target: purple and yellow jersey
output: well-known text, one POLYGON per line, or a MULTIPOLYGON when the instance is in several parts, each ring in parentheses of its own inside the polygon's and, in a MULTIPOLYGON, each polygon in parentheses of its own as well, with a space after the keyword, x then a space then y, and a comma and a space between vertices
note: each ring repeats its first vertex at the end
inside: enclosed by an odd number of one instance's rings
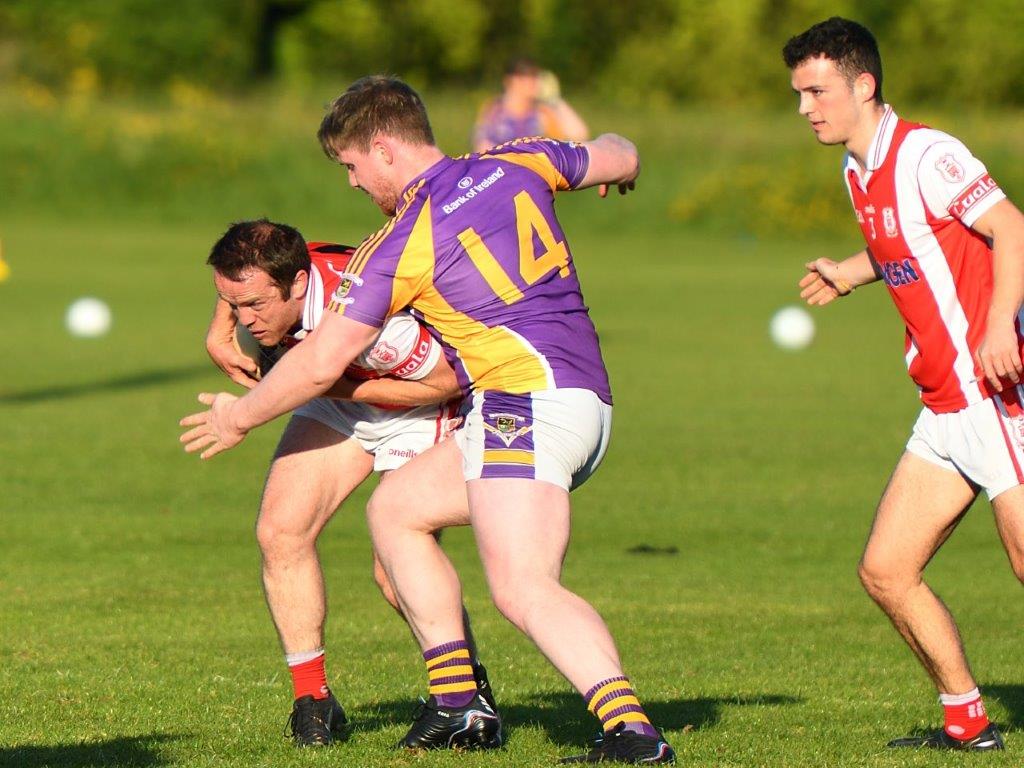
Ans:
POLYGON ((504 99, 497 97, 484 105, 476 124, 473 137, 474 147, 479 142, 485 142, 491 146, 497 146, 521 137, 543 136, 556 139, 564 139, 564 134, 550 107, 540 104, 522 115, 514 115, 505 108, 504 99))
POLYGON ((391 314, 408 306, 442 343, 464 390, 521 393, 560 388, 587 388, 610 404, 610 389, 595 330, 584 303, 572 258, 553 208, 555 191, 573 189, 585 176, 589 161, 587 148, 575 144, 537 138, 518 140, 481 154, 440 160, 405 189, 397 212, 382 229, 360 244, 328 309, 377 328, 391 314))

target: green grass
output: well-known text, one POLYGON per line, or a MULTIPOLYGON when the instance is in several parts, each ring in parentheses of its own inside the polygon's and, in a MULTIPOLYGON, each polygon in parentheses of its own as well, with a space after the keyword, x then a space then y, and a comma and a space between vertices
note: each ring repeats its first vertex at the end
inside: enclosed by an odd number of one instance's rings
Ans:
MULTIPOLYGON (((262 195, 257 175, 242 175, 240 199, 197 199, 191 217, 162 219, 159 208, 91 200, 96 215, 64 215, 26 207, 4 213, 0 231, 13 274, 0 288, 0 327, 5 328, 0 411, 0 766, 543 766, 579 748, 596 726, 571 688, 490 607, 469 532, 453 531, 444 542, 464 579, 466 597, 510 735, 508 747, 495 755, 392 753, 424 684, 422 665, 406 629, 375 592, 362 510, 369 488, 357 492, 324 533, 320 546, 329 586, 328 665, 331 682, 356 724, 351 741, 323 753, 297 753, 280 735, 289 707, 290 686, 260 590, 253 524, 263 474, 281 424, 264 427, 234 451, 205 464, 179 450, 176 420, 194 407, 196 392, 226 387, 205 356, 202 339, 214 295, 202 259, 228 219, 279 210, 243 208, 244 197, 262 195), (62 329, 63 308, 79 295, 99 295, 112 305, 116 325, 102 340, 72 340, 62 329)), ((846 239, 810 241, 699 233, 665 217, 674 188, 669 131, 661 121, 647 131, 646 185, 632 198, 565 197, 562 214, 603 345, 616 396, 615 437, 602 470, 574 496, 574 530, 564 578, 606 616, 641 698, 687 764, 699 766, 959 766, 957 756, 885 752, 884 740, 941 720, 934 693, 909 653, 857 584, 855 566, 877 497, 909 431, 918 403, 902 366, 900 323, 882 290, 870 289, 816 314, 819 337, 805 353, 782 353, 767 341, 767 320, 777 307, 793 302, 803 260, 854 249, 852 222, 846 239), (639 555, 628 550, 640 544, 678 548, 678 554, 639 555)), ((1018 765, 1024 704, 1019 635, 1024 606, 997 539, 987 504, 980 502, 932 565, 929 578, 956 613, 993 717, 1008 726, 1008 754, 985 757, 986 765, 1018 765)), ((288 197, 281 210, 314 238, 352 240, 375 226, 367 200, 336 186, 325 163, 324 194, 336 195, 339 218, 288 197)))

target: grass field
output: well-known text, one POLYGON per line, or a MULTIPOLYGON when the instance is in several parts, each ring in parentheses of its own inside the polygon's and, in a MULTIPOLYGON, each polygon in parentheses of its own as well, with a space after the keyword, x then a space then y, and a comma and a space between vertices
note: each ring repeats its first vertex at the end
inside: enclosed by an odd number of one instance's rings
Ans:
MULTIPOLYGON (((203 258, 227 220, 265 213, 291 219, 315 239, 353 240, 375 226, 375 214, 323 163, 323 191, 337 195, 338 217, 321 207, 303 211, 301 194, 254 210, 210 198, 173 200, 174 217, 124 201, 82 201, 90 215, 54 214, 26 203, 1 213, 0 231, 13 274, 0 288, 0 324, 5 329, 0 410, 0 766, 543 766, 577 750, 596 727, 569 686, 490 607, 469 532, 451 531, 445 545, 463 576, 467 600, 510 736, 507 748, 495 754, 398 754, 389 748, 402 734, 426 679, 416 649, 403 625, 375 593, 362 511, 365 488, 340 511, 320 542, 329 587, 328 670, 333 686, 356 725, 349 742, 322 752, 296 752, 282 736, 291 690, 260 590, 253 522, 264 470, 281 424, 261 428, 236 450, 205 464, 180 452, 176 421, 193 407, 196 392, 226 387, 205 356, 202 339, 213 296, 203 258), (62 330, 62 310, 80 295, 101 295, 113 308, 116 326, 100 340, 73 340, 62 330)), ((639 694, 686 764, 698 766, 921 766, 961 764, 957 756, 886 752, 886 739, 940 723, 941 713, 925 676, 857 584, 854 569, 875 502, 918 408, 902 367, 900 324, 881 289, 867 289, 817 314, 818 338, 805 353, 781 353, 767 339, 768 317, 793 298, 804 259, 852 250, 854 231, 830 240, 770 238, 693 229, 664 216, 678 178, 694 174, 671 152, 670 126, 636 121, 650 144, 636 197, 601 201, 592 195, 565 198, 562 215, 602 341, 616 396, 616 431, 605 466, 574 498, 574 538, 565 567, 565 582, 593 602, 610 623, 639 694), (645 545, 677 553, 638 554, 645 545)), ((1024 745, 1024 693, 1019 636, 1024 606, 995 534, 987 502, 980 502, 930 568, 931 580, 958 617, 991 713, 1008 730, 1008 753, 983 757, 985 765, 1017 765, 1024 745)))

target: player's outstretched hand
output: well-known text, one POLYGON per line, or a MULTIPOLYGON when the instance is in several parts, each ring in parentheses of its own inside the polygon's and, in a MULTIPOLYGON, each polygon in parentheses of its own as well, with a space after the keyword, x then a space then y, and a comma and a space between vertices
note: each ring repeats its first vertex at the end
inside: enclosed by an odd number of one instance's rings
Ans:
POLYGON ((248 389, 254 387, 258 382, 258 365, 254 360, 240 352, 234 341, 233 335, 226 338, 214 333, 212 327, 206 341, 207 352, 214 363, 233 381, 248 389))
POLYGON ((800 280, 799 285, 801 289, 800 297, 813 306, 823 306, 842 296, 849 294, 852 290, 852 286, 846 281, 841 278, 838 264, 830 259, 822 258, 806 264, 807 274, 800 280))
MULTIPOLYGON (((618 189, 620 195, 624 195, 635 189, 635 181, 628 182, 615 185, 618 189)), ((598 187, 598 195, 603 198, 607 197, 611 185, 607 184, 600 184, 598 187)))
POLYGON ((238 444, 246 437, 246 432, 234 425, 231 409, 238 398, 228 393, 201 393, 198 397, 199 402, 210 406, 209 410, 189 415, 178 421, 181 427, 193 427, 179 438, 188 453, 202 451, 200 458, 207 459, 238 444))
POLYGON ((1021 376, 1024 372, 1018 346, 1016 330, 1012 322, 997 324, 989 322, 985 335, 975 355, 975 360, 983 372, 985 377, 996 392, 1003 392, 1003 381, 1009 380, 1015 385, 1020 383, 1021 376))

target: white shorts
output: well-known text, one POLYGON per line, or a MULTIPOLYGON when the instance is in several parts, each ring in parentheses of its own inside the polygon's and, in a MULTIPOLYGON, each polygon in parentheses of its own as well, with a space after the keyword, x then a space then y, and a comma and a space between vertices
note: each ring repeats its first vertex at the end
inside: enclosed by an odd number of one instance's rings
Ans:
POLYGON ((316 398, 295 410, 293 414, 315 420, 343 435, 357 440, 366 452, 374 455, 374 470, 378 472, 395 469, 450 435, 460 422, 458 414, 458 400, 452 403, 419 406, 411 409, 393 410, 378 408, 371 405, 327 398, 316 398))
POLYGON ((463 471, 466 480, 493 478, 523 478, 547 481, 568 490, 578 487, 595 471, 603 458, 610 439, 612 406, 602 401, 590 390, 568 388, 521 394, 487 391, 474 395, 464 426, 455 434, 463 457, 463 471))
POLYGON ((1005 491, 1024 483, 1024 413, 1022 413, 1018 391, 1010 390, 956 412, 937 414, 926 408, 921 412, 905 449, 910 452, 935 464, 959 473, 974 485, 984 489, 990 500, 1005 491))

